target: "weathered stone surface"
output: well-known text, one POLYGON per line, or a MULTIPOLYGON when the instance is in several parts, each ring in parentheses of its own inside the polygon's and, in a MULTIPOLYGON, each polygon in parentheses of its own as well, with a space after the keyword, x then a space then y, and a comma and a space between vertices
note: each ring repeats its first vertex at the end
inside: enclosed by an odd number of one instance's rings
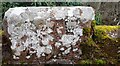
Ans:
MULTIPOLYGON (((39 58, 44 57, 44 55, 47 59, 48 57, 52 59, 54 55, 55 56, 60 57, 64 59, 65 57, 66 59, 67 55, 71 55, 69 56, 75 55, 75 52, 76 52, 81 49, 79 47, 79 43, 81 40, 81 36, 85 36, 83 34, 83 28, 85 27, 89 27, 89 29, 91 25, 91 21, 94 20, 94 11, 92 7, 78 6, 80 7, 22 7, 10 8, 5 14, 4 18, 7 24, 4 26, 7 26, 5 30, 7 31, 6 33, 8 34, 12 44, 11 47, 11 48, 14 52, 13 58, 15 59, 19 59, 19 56, 24 55, 22 54, 24 51, 28 51, 27 53, 25 58, 28 59, 33 55, 31 54, 36 54, 36 57, 39 58), (53 53, 57 51, 60 51, 56 53, 53 53), (73 48, 74 47, 76 48, 73 48)), ((82 54, 81 52, 76 54, 77 55, 77 54, 82 54)), ((77 56, 81 56, 79 55, 77 56)))

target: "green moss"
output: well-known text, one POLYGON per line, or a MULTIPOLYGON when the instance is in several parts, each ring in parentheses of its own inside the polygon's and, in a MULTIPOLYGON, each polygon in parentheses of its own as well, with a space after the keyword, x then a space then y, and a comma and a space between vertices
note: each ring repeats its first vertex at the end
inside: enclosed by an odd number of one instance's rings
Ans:
POLYGON ((80 64, 92 64, 92 61, 90 60, 81 60, 77 63, 80 64))
POLYGON ((83 35, 88 36, 89 38, 90 34, 91 29, 89 28, 83 28, 83 35))
POLYGON ((94 60, 90 60, 89 59, 85 60, 81 60, 77 63, 80 64, 86 64, 84 65, 89 64, 106 64, 106 61, 101 59, 94 60))
POLYGON ((103 39, 110 38, 111 40, 110 36, 107 36, 109 35, 105 32, 101 30, 97 29, 96 31, 95 29, 95 33, 96 39, 100 40, 103 39))
POLYGON ((21 64, 19 65, 24 65, 26 63, 23 61, 19 63, 21 64))
POLYGON ((97 59, 96 61, 95 59, 95 64, 106 64, 106 61, 105 60, 97 59))
POLYGON ((100 30, 104 32, 109 32, 115 30, 120 29, 120 26, 111 26, 102 25, 98 26, 95 26, 95 30, 100 30))
POLYGON ((89 45, 87 46, 95 46, 95 42, 91 39, 93 38, 88 38, 86 42, 85 43, 89 45))
POLYGON ((96 20, 93 20, 91 23, 91 27, 93 27, 93 29, 96 25, 96 20))
POLYGON ((103 25, 105 26, 95 26, 95 35, 97 40, 106 39, 113 39, 108 35, 108 31, 109 32, 120 29, 120 26, 107 26, 103 25))
POLYGON ((0 36, 2 36, 3 32, 4 31, 0 29, 0 36))
POLYGON ((79 60, 78 63, 81 64, 105 64, 109 63, 114 64, 119 63, 119 61, 117 57, 119 57, 118 53, 117 55, 117 49, 118 51, 117 47, 118 47, 120 43, 119 44, 120 38, 113 38, 108 35, 108 33, 114 31, 112 32, 116 31, 115 32, 119 29, 120 29, 120 26, 104 26, 106 25, 102 26, 96 26, 91 24, 92 27, 95 27, 93 28, 94 30, 94 35, 93 33, 92 38, 89 37, 91 30, 91 28, 86 28, 82 29, 84 30, 83 32, 86 37, 85 38, 83 41, 83 42, 80 43, 80 47, 82 51, 82 53, 81 58, 85 60, 79 60), (94 41, 93 36, 95 36, 95 40, 94 41), (103 57, 104 59, 104 60, 102 59, 103 57))
POLYGON ((88 38, 84 38, 86 39, 79 44, 84 45, 85 45, 89 47, 89 46, 93 47, 92 46, 94 47, 96 43, 94 42, 92 38, 86 37, 88 38))

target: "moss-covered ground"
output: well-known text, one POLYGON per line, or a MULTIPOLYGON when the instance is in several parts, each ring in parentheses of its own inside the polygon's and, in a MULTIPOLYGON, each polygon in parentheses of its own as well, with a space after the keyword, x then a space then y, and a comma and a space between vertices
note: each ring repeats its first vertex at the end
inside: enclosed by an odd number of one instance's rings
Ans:
POLYGON ((87 35, 88 36, 86 40, 85 38, 80 44, 81 44, 80 46, 82 50, 81 60, 78 61, 78 64, 116 64, 120 63, 120 38, 113 38, 108 35, 108 33, 114 31, 118 32, 119 29, 120 31, 120 26, 114 26, 98 25, 96 26, 94 22, 91 24, 93 28, 92 29, 88 28, 84 28, 83 30, 85 31, 83 31, 84 35, 87 35))

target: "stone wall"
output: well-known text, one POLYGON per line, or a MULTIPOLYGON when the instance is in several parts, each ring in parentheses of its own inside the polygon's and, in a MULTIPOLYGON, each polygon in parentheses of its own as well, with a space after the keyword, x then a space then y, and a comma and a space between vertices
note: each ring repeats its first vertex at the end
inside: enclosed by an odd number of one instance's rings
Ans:
POLYGON ((84 37, 83 32, 83 28, 91 28, 91 21, 94 20, 94 15, 95 17, 94 10, 92 7, 78 6, 80 7, 19 7, 11 8, 5 12, 4 21, 4 30, 6 35, 9 39, 11 42, 11 48, 13 52, 13 59, 19 61, 19 60, 22 61, 26 62, 31 60, 30 59, 34 60, 38 59, 41 63, 45 63, 43 62, 49 63, 52 61, 57 61, 57 59, 64 59, 67 61, 71 60, 80 59, 80 55, 82 54, 82 50, 80 48, 80 44, 78 44, 82 41, 82 37, 84 37))

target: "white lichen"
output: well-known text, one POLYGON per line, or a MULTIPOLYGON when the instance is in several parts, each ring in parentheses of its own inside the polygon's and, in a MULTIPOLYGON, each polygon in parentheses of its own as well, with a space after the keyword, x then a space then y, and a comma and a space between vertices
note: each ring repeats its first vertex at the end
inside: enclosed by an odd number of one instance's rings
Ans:
POLYGON ((18 59, 20 58, 15 56, 16 55, 13 55, 13 59, 19 60, 18 59))
POLYGON ((63 54, 68 54, 70 52, 71 48, 70 46, 69 48, 65 50, 62 54, 65 55, 63 54))
POLYGON ((74 52, 78 50, 78 48, 76 48, 72 50, 74 51, 74 52))
POLYGON ((45 53, 42 53, 42 56, 46 56, 45 53))
POLYGON ((61 46, 61 43, 60 42, 56 42, 55 45, 57 47, 61 46))
POLYGON ((62 48, 60 48, 61 51, 65 51, 64 50, 63 46, 62 48))
POLYGON ((27 59, 31 58, 29 57, 31 56, 26 56, 27 59))

